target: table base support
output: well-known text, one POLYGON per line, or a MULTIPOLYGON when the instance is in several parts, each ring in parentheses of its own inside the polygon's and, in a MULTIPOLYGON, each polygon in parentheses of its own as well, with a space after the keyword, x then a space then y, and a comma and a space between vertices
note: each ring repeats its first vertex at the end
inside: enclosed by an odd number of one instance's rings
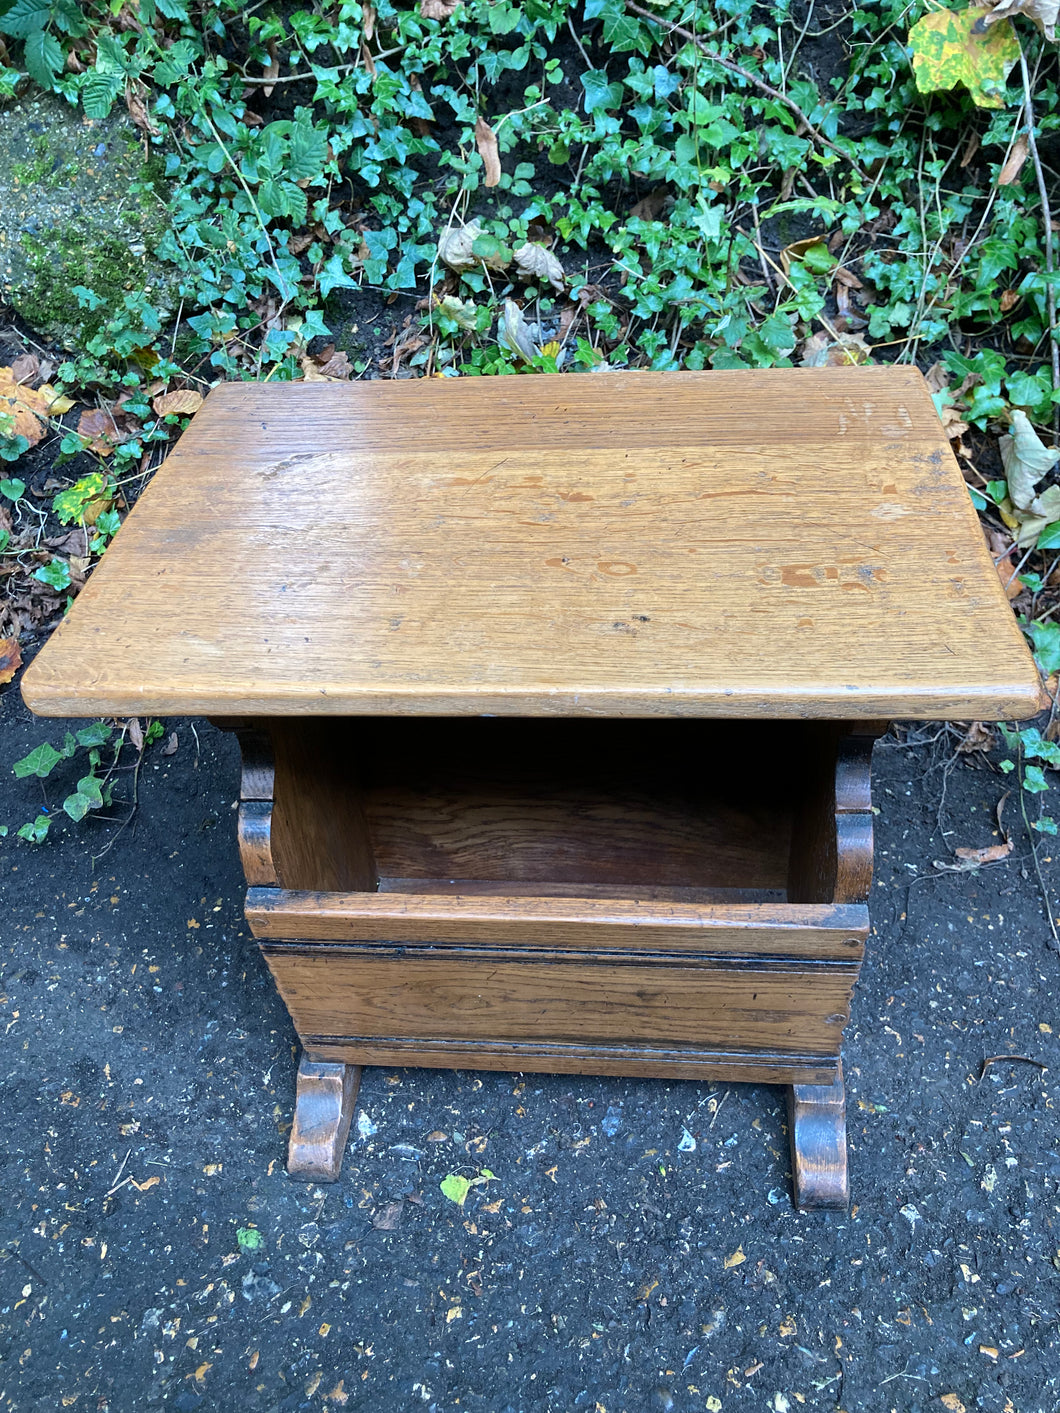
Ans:
POLYGON ((841 1066, 836 1079, 831 1085, 792 1085, 789 1090, 789 1125, 791 1145, 794 1201, 799 1209, 848 1209, 849 1197, 846 1134, 845 1092, 841 1066))
POLYGON ((287 1170, 291 1177, 301 1181, 334 1182, 339 1176, 361 1076, 361 1066, 316 1061, 303 1054, 298 1069, 295 1111, 289 1144, 287 1170))

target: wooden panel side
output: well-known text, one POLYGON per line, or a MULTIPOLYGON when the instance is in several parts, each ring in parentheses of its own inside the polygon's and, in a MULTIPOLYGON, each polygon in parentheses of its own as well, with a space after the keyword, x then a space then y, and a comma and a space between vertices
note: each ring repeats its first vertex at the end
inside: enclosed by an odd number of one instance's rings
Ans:
POLYGON ((836 1057, 762 1051, 735 1052, 699 1047, 529 1042, 478 1042, 410 1040, 396 1037, 354 1039, 323 1036, 303 1036, 302 1041, 314 1058, 358 1065, 399 1066, 589 1075, 604 1075, 697 1081, 701 1083, 752 1083, 830 1085, 838 1070, 836 1057))
POLYGON ((550 898, 393 894, 331 894, 251 888, 245 916, 258 939, 309 939, 327 943, 386 942, 396 944, 563 948, 577 952, 591 949, 730 954, 760 954, 859 961, 868 929, 867 909, 857 906, 794 906, 787 904, 692 905, 586 898, 550 898))
POLYGON ((872 881, 873 841, 870 787, 871 755, 875 737, 848 727, 831 725, 818 727, 807 743, 802 789, 796 809, 789 866, 788 900, 800 903, 831 901, 837 903, 857 903, 866 901, 872 881))
POLYGON ((337 735, 333 723, 304 719, 271 721, 269 728, 275 760, 275 801, 272 830, 272 846, 279 877, 287 886, 322 890, 375 889, 377 876, 354 752, 349 741, 337 735))
POLYGON ((324 948, 298 952, 264 948, 266 958, 299 1035, 404 1036, 423 1040, 610 1041, 688 1044, 730 1049, 792 1050, 813 1054, 838 1055, 856 973, 856 967, 781 968, 764 963, 742 968, 675 966, 666 963, 609 965, 605 962, 453 959, 413 955, 381 959, 324 948))

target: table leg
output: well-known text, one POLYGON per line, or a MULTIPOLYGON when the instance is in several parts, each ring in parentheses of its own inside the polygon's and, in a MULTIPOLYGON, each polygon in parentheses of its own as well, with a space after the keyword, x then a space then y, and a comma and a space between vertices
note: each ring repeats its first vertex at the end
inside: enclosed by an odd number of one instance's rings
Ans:
POLYGON ((298 1069, 295 1110, 288 1151, 288 1174, 301 1181, 332 1182, 338 1178, 361 1077, 361 1066, 315 1061, 303 1054, 298 1069))
POLYGON ((849 1204, 844 1083, 841 1065, 836 1080, 830 1085, 792 1085, 789 1091, 789 1120, 795 1205, 800 1209, 828 1208, 846 1210, 849 1204))

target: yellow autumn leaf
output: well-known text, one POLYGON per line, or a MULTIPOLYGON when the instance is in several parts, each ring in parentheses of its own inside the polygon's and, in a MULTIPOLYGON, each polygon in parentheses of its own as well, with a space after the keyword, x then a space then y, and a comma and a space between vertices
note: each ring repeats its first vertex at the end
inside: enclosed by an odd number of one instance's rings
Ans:
POLYGON ((724 1262, 724 1269, 728 1270, 741 1264, 747 1260, 741 1245, 735 1252, 725 1257, 724 1262))

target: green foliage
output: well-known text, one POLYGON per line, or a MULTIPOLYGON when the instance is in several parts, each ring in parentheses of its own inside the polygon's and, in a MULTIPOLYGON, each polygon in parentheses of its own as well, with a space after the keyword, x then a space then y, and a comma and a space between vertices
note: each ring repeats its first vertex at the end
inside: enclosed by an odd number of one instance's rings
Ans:
MULTIPOLYGON (((65 735, 58 747, 44 741, 14 764, 12 770, 16 778, 49 780, 66 762, 77 761, 74 768, 82 771, 72 789, 67 786, 61 805, 62 810, 73 822, 80 822, 90 813, 108 808, 113 802, 114 773, 118 766, 122 750, 130 739, 128 726, 118 730, 110 721, 98 720, 65 735), (103 762, 103 748, 110 746, 110 763, 103 762)), ((42 843, 48 836, 53 817, 51 810, 43 806, 35 820, 26 823, 17 830, 17 837, 35 844, 42 843)), ((145 733, 140 751, 159 739, 164 733, 161 722, 152 721, 145 733)), ((63 774, 69 777, 74 771, 68 768, 63 774)))

